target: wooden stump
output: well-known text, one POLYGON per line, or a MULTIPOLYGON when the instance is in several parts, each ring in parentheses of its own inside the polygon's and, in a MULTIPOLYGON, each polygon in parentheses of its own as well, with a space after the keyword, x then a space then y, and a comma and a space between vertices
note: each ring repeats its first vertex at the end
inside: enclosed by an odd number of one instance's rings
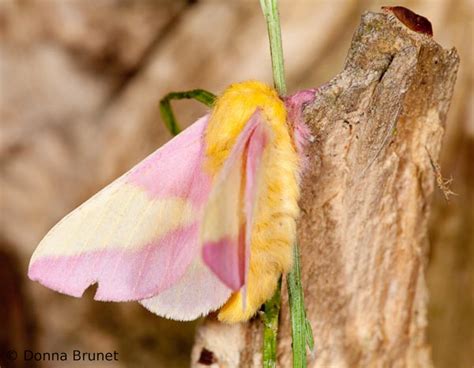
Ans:
MULTIPOLYGON (((427 289, 424 276, 427 259, 427 225, 431 197, 435 187, 435 174, 432 164, 438 158, 444 133, 444 125, 455 81, 459 60, 456 51, 443 49, 428 35, 411 30, 389 11, 382 13, 365 13, 353 39, 343 71, 319 89, 314 103, 305 109, 305 118, 315 139, 306 152, 310 163, 303 180, 300 204, 302 211, 298 232, 302 255, 302 271, 308 316, 313 327, 316 347, 313 356, 308 356, 310 367, 428 367, 432 365, 429 347, 426 340, 427 289)), ((249 323, 238 325, 226 325, 208 318, 198 330, 192 356, 192 366, 247 367, 261 367, 261 321, 257 318, 249 323), (199 363, 204 348, 208 360, 199 363)), ((291 367, 291 335, 287 303, 284 299, 279 340, 279 366, 291 367)))

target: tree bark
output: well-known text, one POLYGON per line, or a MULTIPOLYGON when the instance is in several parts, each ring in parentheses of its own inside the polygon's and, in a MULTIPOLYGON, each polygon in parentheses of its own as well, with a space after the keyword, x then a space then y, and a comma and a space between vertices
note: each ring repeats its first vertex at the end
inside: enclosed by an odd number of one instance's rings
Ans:
MULTIPOLYGON (((305 109, 305 119, 315 139, 307 149, 309 161, 302 183, 301 208, 298 235, 302 256, 302 274, 308 316, 313 327, 316 349, 308 358, 310 367, 427 367, 432 365, 429 345, 426 340, 427 289, 425 279, 428 246, 427 229, 431 198, 435 187, 435 173, 432 163, 438 159, 444 132, 444 125, 455 81, 459 60, 455 50, 444 50, 428 35, 412 31, 389 11, 382 14, 366 12, 353 38, 343 72, 318 89, 316 101, 305 109)), ((198 329, 192 356, 192 366, 247 367, 261 367, 262 322, 257 318, 241 325, 224 325, 209 317, 198 329)), ((279 366, 291 367, 291 333, 287 301, 283 300, 279 338, 278 356, 279 366)))

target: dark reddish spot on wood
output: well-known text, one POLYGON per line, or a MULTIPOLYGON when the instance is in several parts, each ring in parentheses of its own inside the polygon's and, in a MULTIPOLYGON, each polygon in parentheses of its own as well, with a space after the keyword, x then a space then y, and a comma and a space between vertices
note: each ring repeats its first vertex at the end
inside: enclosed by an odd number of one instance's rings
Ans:
POLYGON ((211 365, 217 361, 215 357, 213 352, 210 351, 205 348, 203 348, 200 355, 198 362, 199 363, 203 365, 211 365))
POLYGON ((425 34, 433 37, 433 32, 431 23, 428 19, 422 16, 417 14, 410 10, 404 7, 398 6, 393 7, 382 7, 383 10, 392 12, 402 23, 410 29, 416 32, 425 34))

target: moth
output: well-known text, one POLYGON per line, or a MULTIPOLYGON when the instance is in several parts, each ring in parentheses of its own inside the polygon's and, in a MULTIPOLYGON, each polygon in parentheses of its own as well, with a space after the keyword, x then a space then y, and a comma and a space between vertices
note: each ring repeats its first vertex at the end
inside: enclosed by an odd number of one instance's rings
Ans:
POLYGON ((52 289, 79 298, 92 284, 99 284, 94 299, 104 301, 137 301, 157 315, 176 320, 192 320, 217 310, 219 320, 231 323, 248 320, 274 292, 280 275, 289 271, 292 265, 292 248, 295 241, 300 179, 304 163, 304 147, 310 136, 302 118, 303 105, 314 99, 315 90, 306 90, 282 100, 273 88, 255 80, 230 85, 215 102, 208 113, 69 214, 48 232, 35 251, 30 262, 28 277, 52 289))

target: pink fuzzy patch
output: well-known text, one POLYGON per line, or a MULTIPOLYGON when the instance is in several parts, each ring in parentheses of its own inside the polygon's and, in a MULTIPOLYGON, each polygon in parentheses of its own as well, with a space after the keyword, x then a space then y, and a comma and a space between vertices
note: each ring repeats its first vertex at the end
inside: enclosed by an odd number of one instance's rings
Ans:
POLYGON ((304 154, 304 148, 309 143, 311 136, 310 130, 305 123, 303 119, 303 110, 306 105, 311 102, 314 101, 317 89, 309 89, 307 90, 300 91, 291 96, 285 98, 284 102, 288 113, 288 120, 292 126, 296 147, 302 163, 303 169, 306 165, 306 158, 304 154))

